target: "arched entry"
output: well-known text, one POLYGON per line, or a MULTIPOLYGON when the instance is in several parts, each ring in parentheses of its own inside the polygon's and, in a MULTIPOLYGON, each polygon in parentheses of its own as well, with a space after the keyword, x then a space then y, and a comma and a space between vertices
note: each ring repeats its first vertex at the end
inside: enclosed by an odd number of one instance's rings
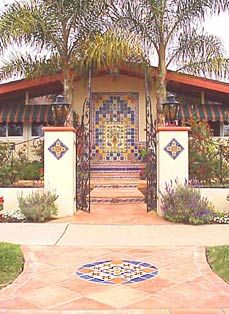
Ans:
MULTIPOLYGON (((138 160, 139 154, 137 145, 138 137, 138 124, 135 118, 135 110, 138 110, 138 97, 137 93, 90 93, 88 99, 85 100, 82 117, 77 129, 77 160, 76 169, 77 167, 76 184, 77 188, 76 195, 76 200, 77 208, 90 213, 91 199, 90 194, 91 188, 90 184, 91 170, 91 159, 101 161, 107 161, 113 163, 137 159, 138 160)), ((157 204, 157 163, 156 124, 153 118, 151 100, 147 94, 145 103, 146 121, 146 172, 147 186, 146 195, 147 211, 156 210, 157 204)))

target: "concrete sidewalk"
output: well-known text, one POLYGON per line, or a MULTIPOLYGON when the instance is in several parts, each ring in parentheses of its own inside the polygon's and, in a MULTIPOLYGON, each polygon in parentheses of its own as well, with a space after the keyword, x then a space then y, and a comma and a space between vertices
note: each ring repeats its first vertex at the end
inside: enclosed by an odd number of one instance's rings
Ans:
POLYGON ((229 244, 229 225, 214 225, 194 226, 178 224, 170 225, 140 225, 136 226, 124 225, 89 225, 60 223, 42 224, 34 224, 28 223, 20 224, 12 223, 8 224, 0 223, 0 241, 11 242, 26 245, 58 245, 82 247, 139 247, 162 246, 188 246, 193 245, 204 246, 229 244))

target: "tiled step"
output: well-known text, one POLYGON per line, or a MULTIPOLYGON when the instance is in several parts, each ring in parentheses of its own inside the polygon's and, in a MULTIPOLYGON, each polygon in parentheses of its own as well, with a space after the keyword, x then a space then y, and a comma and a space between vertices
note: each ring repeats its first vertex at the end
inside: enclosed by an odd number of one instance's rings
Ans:
POLYGON ((100 162, 98 163, 92 163, 91 166, 91 178, 94 179, 107 179, 105 178, 112 179, 140 179, 140 175, 146 164, 142 163, 120 162, 100 162))
POLYGON ((121 172, 114 172, 110 173, 102 172, 92 172, 91 174, 91 178, 93 179, 97 178, 96 179, 108 178, 106 179, 132 179, 130 178, 138 179, 140 178, 140 174, 139 173, 121 172))
POLYGON ((116 182, 118 183, 113 183, 107 184, 109 183, 98 184, 100 183, 96 184, 95 183, 95 188, 102 189, 115 189, 119 188, 124 189, 137 188, 138 186, 138 184, 136 183, 128 183, 116 182))
POLYGON ((102 198, 96 197, 92 198, 91 199, 91 203, 95 204, 99 203, 104 204, 140 204, 144 203, 144 199, 140 198, 102 198))
POLYGON ((144 195, 138 190, 136 186, 124 186, 120 184, 119 186, 107 186, 105 185, 94 188, 91 192, 91 202, 94 203, 105 203, 103 204, 110 203, 110 204, 115 203, 123 204, 130 203, 143 203, 144 201, 144 195))

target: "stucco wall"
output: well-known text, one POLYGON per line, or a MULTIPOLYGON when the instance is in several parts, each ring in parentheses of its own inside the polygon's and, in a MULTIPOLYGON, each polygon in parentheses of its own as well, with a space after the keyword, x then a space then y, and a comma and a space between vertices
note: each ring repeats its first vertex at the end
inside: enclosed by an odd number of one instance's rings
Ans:
POLYGON ((26 196, 30 194, 35 191, 40 190, 41 190, 42 192, 43 188, 0 188, 0 197, 3 196, 4 200, 4 211, 7 210, 17 209, 18 207, 18 202, 17 197, 23 193, 23 196, 26 196))
POLYGON ((220 211, 229 212, 229 203, 226 199, 229 194, 229 188, 200 188, 201 195, 204 197, 208 197, 206 198, 211 202, 212 202, 215 207, 216 210, 220 211))
MULTIPOLYGON (((145 107, 145 94, 144 79, 122 75, 118 76, 119 77, 114 78, 110 75, 103 75, 105 76, 95 77, 92 80, 92 92, 135 92, 139 93, 139 141, 145 141, 145 107)), ((75 82, 74 95, 74 108, 78 114, 82 115, 82 109, 84 101, 87 96, 87 79, 75 82)), ((155 92, 153 97, 151 91, 151 98, 153 105, 154 111, 155 115, 155 92)), ((154 85, 152 90, 155 90, 154 85)))

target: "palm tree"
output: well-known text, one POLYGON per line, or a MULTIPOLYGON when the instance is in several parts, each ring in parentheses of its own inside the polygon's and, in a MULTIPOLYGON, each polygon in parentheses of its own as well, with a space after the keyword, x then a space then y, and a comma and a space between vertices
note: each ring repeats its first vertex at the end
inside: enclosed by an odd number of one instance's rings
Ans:
POLYGON ((144 42, 145 48, 145 52, 149 55, 152 53, 156 54, 157 60, 156 88, 157 108, 158 113, 162 112, 162 104, 166 98, 166 71, 171 67, 177 71, 189 73, 196 75, 214 75, 220 77, 227 75, 228 71, 229 59, 223 58, 223 48, 220 39, 215 36, 206 33, 202 25, 207 16, 218 13, 229 8, 229 0, 129 0, 121 1, 117 0, 112 6, 111 14, 116 23, 140 36, 144 42))
POLYGON ((63 73, 63 84, 65 96, 68 102, 72 107, 73 101, 73 89, 75 76, 84 73, 90 69, 95 70, 101 67, 117 66, 122 61, 129 61, 142 62, 144 58, 143 52, 141 46, 132 35, 132 39, 127 32, 121 32, 116 29, 109 29, 109 25, 107 16, 108 4, 107 0, 33 0, 29 0, 23 3, 16 1, 7 7, 2 13, 0 17, 0 52, 5 53, 12 44, 16 44, 20 47, 16 50, 24 50, 23 47, 31 48, 36 52, 30 53, 13 53, 10 58, 3 58, 3 65, 0 70, 0 80, 10 78, 14 75, 19 75, 28 78, 32 78, 39 77, 46 74, 63 73), (128 42, 128 35, 131 40, 128 42))

